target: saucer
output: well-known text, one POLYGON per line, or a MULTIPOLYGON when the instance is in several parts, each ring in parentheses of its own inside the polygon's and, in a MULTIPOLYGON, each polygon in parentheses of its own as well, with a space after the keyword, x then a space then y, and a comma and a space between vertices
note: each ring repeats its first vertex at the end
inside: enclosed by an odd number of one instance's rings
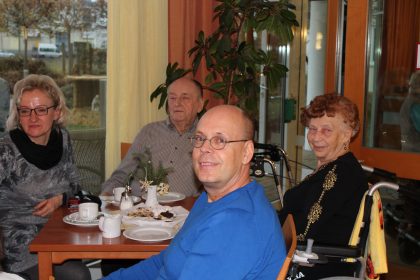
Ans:
POLYGON ((80 218, 79 212, 75 212, 63 217, 63 222, 68 224, 77 226, 86 227, 98 226, 99 222, 99 218, 98 218, 103 213, 99 212, 97 217, 96 219, 92 220, 84 220, 80 218))

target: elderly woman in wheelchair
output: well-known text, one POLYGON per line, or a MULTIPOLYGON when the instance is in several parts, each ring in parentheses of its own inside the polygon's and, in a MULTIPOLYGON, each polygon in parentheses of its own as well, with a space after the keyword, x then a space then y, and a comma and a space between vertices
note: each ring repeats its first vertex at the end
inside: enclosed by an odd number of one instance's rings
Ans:
MULTIPOLYGON (((349 242, 363 196, 368 188, 368 183, 362 168, 358 161, 349 149, 350 142, 358 132, 359 126, 358 107, 345 97, 332 94, 326 94, 315 97, 306 108, 302 108, 301 121, 308 129, 307 140, 317 159, 317 165, 315 171, 309 175, 297 186, 285 192, 283 207, 279 214, 282 223, 288 214, 292 214, 296 225, 297 240, 303 242, 311 238, 318 244, 327 244, 339 246, 346 246, 349 242)), ((320 265, 310 268, 300 267, 299 272, 299 279, 317 279, 333 276, 352 276, 354 269, 347 264, 338 262, 320 265)))

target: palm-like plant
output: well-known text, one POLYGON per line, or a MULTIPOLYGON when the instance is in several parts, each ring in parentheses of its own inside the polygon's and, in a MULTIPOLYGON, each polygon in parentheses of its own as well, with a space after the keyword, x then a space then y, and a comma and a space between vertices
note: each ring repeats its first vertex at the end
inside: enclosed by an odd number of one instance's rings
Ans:
POLYGON ((253 42, 253 32, 265 31, 278 37, 280 44, 285 45, 293 39, 293 28, 298 25, 295 14, 291 10, 296 8, 286 0, 280 0, 275 2, 267 0, 220 0, 214 11, 213 20, 217 20, 219 24, 218 29, 206 38, 203 31, 199 32, 193 48, 188 51, 189 55, 193 57, 192 68, 186 70, 178 67, 177 63, 169 64, 167 68, 167 79, 165 83, 160 85, 151 95, 151 101, 160 96, 159 109, 164 105, 167 97, 166 92, 166 86, 172 81, 186 74, 191 71, 195 74, 203 62, 208 71, 204 88, 213 92, 214 96, 223 99, 225 104, 237 103, 241 107, 249 111, 256 111, 258 96, 260 91, 259 80, 260 76, 265 76, 267 81, 267 87, 272 90, 276 88, 281 79, 288 71, 287 67, 277 62, 272 52, 256 48, 253 42))
POLYGON ((129 174, 129 179, 127 180, 135 179, 143 182, 147 182, 154 185, 158 185, 161 183, 168 183, 167 175, 174 170, 171 168, 164 168, 161 162, 159 162, 158 166, 154 166, 152 162, 152 156, 150 150, 146 149, 143 153, 137 153, 133 154, 133 157, 138 163, 135 169, 132 173, 129 174))

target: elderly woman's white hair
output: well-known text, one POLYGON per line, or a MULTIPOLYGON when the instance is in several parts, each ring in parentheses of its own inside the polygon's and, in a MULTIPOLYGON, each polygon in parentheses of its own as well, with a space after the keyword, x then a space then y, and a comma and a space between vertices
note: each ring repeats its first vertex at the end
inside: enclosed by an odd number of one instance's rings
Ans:
POLYGON ((18 107, 20 106, 21 98, 24 92, 33 90, 37 89, 43 91, 52 100, 54 105, 57 109, 61 111, 60 116, 54 124, 59 127, 64 127, 67 115, 69 111, 65 103, 65 99, 63 93, 56 83, 51 77, 44 75, 39 75, 31 74, 16 83, 14 87, 13 94, 12 102, 10 110, 10 114, 6 122, 6 130, 10 131, 19 127, 19 120, 18 107))

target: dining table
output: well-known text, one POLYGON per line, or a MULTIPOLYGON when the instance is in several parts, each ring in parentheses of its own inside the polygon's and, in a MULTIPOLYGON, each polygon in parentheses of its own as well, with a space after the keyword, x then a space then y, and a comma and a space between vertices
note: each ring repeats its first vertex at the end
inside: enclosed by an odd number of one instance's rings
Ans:
MULTIPOLYGON (((169 246, 170 240, 154 242, 143 242, 126 238, 122 233, 119 237, 113 238, 104 238, 98 226, 82 227, 69 224, 64 222, 63 218, 70 214, 72 210, 67 207, 61 207, 54 211, 48 221, 30 244, 29 249, 32 252, 38 254, 39 280, 48 280, 53 274, 53 265, 62 263, 67 260, 74 259, 144 259, 157 254, 169 246)), ((179 201, 164 204, 170 206, 181 206, 189 211, 192 207, 196 199, 195 197, 187 197, 179 201)), ((106 205, 112 212, 114 206, 110 205, 106 205)))

